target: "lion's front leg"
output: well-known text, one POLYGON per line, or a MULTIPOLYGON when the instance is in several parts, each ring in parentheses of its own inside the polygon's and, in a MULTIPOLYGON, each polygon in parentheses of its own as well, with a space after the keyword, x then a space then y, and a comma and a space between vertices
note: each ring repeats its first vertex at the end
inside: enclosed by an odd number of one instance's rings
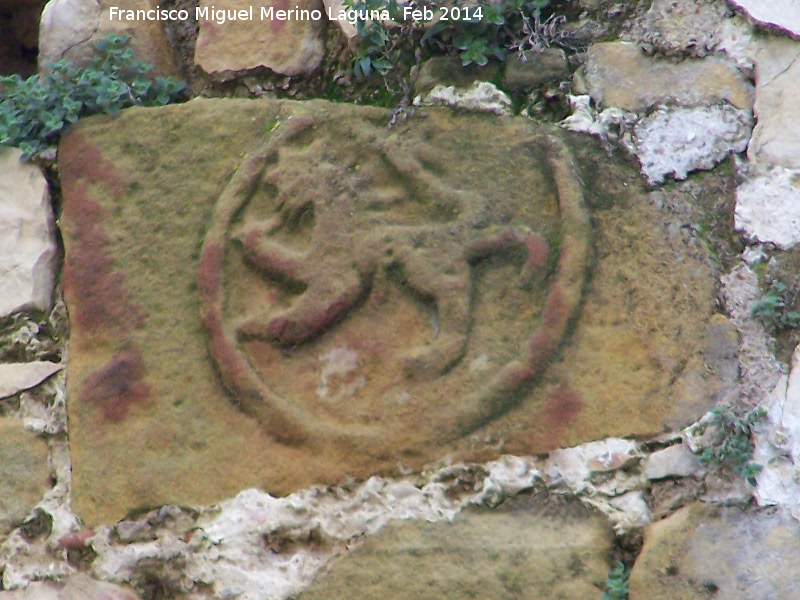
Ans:
POLYGON ((322 334, 344 318, 350 311, 363 302, 370 290, 371 278, 365 276, 354 268, 349 268, 341 273, 317 273, 306 278, 309 285, 288 309, 278 312, 268 311, 248 318, 238 326, 239 335, 269 341, 283 347, 289 347, 313 340, 322 334))
POLYGON ((431 299, 435 305, 435 324, 433 341, 410 350, 401 357, 401 364, 404 375, 410 378, 442 375, 451 369, 463 358, 469 334, 472 287, 469 266, 461 260, 452 261, 445 247, 440 251, 420 252, 417 256, 409 257, 402 266, 402 273, 408 285, 421 297, 431 299))

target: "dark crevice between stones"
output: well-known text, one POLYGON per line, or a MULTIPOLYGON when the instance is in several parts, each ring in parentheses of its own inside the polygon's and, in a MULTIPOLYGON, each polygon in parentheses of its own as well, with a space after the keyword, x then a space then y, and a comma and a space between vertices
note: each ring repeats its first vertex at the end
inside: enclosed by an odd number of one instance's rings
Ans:
POLYGON ((40 16, 47 0, 0 0, 0 77, 15 74, 26 77, 36 73, 37 69, 38 47, 38 33, 40 16))

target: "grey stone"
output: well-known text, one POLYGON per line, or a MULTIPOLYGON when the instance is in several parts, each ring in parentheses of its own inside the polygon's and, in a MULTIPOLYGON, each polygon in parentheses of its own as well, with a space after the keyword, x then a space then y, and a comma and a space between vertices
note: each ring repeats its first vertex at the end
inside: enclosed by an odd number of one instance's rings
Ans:
POLYGON ((735 211, 735 226, 737 230, 742 231, 750 241, 765 243, 770 242, 782 250, 789 250, 800 241, 800 189, 796 186, 800 172, 780 167, 776 167, 761 175, 757 175, 746 181, 737 189, 737 197, 735 211))
POLYGON ((629 582, 629 600, 703 600, 713 597, 727 600, 782 599, 794 598, 800 581, 800 572, 796 567, 796 557, 800 551, 800 526, 787 512, 763 513, 743 510, 737 507, 724 507, 695 503, 684 508, 665 519, 649 525, 644 531, 644 546, 634 565, 629 582))
POLYGON ((0 148, 0 290, 0 318, 22 310, 48 311, 52 308, 55 273, 58 262, 58 253, 55 238, 55 227, 46 179, 39 168, 33 164, 20 162, 21 150, 9 148, 0 148))
POLYGON ((64 368, 63 364, 48 362, 36 362, 32 363, 12 363, 0 364, 0 399, 8 397, 36 386, 56 372, 64 368))
POLYGON ((712 53, 721 43, 725 34, 726 24, 731 18, 731 11, 724 3, 711 0, 653 0, 649 10, 637 21, 628 37, 636 39, 647 52, 670 56, 673 55, 703 57, 712 53))
POLYGON ((685 477, 697 474, 703 470, 697 457, 687 448, 682 444, 677 444, 651 454, 645 462, 645 474, 648 479, 655 480, 673 477, 685 477))
POLYGON ((800 36, 800 5, 794 0, 771 0, 766 2, 762 0, 728 0, 729 4, 743 11, 753 20, 759 24, 771 26, 794 36, 800 36))
POLYGON ((800 43, 786 38, 767 38, 762 40, 755 55, 756 65, 755 113, 757 117, 757 122, 748 151, 748 157, 762 172, 770 167, 783 167, 800 170, 800 121, 797 117, 797 99, 800 94, 800 43))
POLYGON ((470 111, 490 113, 509 116, 512 114, 512 103, 510 98, 493 84, 485 81, 475 81, 470 87, 466 88, 438 85, 429 92, 414 99, 414 106, 432 106, 441 105, 470 111))
POLYGON ((680 180, 685 179, 691 171, 711 169, 730 154, 743 152, 747 147, 753 123, 750 112, 737 109, 727 104, 692 107, 661 107, 636 124, 635 133, 636 152, 642 167, 642 171, 651 185, 661 184, 667 176, 671 175, 680 180))
POLYGON ((140 600, 139 596, 132 591, 121 586, 93 579, 84 574, 78 574, 66 578, 57 583, 50 581, 42 581, 32 582, 27 588, 5 592, 0 592, 0 600, 140 600))

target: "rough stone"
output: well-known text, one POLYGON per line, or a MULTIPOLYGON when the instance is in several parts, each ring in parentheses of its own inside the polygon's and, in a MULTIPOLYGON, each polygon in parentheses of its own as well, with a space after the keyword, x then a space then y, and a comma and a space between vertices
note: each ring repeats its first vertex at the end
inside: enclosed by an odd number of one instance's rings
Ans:
POLYGON ((738 358, 741 369, 741 378, 745 399, 752 405, 758 404, 774 389, 783 373, 783 366, 775 357, 772 347, 773 341, 767 332, 762 322, 752 314, 754 306, 762 299, 762 293, 757 274, 743 261, 731 268, 731 273, 721 276, 722 289, 720 294, 726 311, 730 316, 739 334, 740 340, 738 358))
POLYGON ((114 0, 50 0, 42 13, 39 35, 39 71, 47 71, 47 64, 63 59, 70 61, 76 65, 87 65, 95 55, 94 44, 110 34, 126 35, 130 38, 129 46, 136 53, 136 57, 143 62, 153 64, 155 68, 147 76, 176 76, 178 72, 162 26, 162 21, 110 19, 111 6, 132 10, 145 10, 157 8, 157 0, 128 0, 122 7, 114 0))
POLYGON ((800 42, 787 38, 769 37, 759 41, 759 47, 755 54, 756 63, 755 74, 756 79, 755 110, 757 122, 748 151, 748 157, 760 172, 766 171, 771 167, 783 167, 800 171, 800 124, 796 116, 796 99, 800 93, 800 63, 797 59, 800 54, 800 42))
POLYGON ((465 67, 458 56, 442 56, 428 59, 420 66, 418 75, 414 84, 415 95, 425 95, 437 86, 451 86, 464 89, 471 87, 477 81, 493 81, 498 78, 500 71, 498 65, 490 64, 481 67, 473 63, 465 67))
POLYGON ((764 174, 755 176, 741 184, 737 190, 735 213, 735 228, 743 232, 751 242, 772 243, 782 250, 789 250, 800 241, 800 189, 797 185, 800 172, 780 167, 775 167, 764 174))
POLYGON ((636 40, 648 53, 670 56, 687 56, 704 57, 714 52, 723 41, 726 25, 732 18, 730 9, 723 3, 712 0, 654 0, 647 12, 637 20, 625 39, 636 40))
POLYGON ((10 148, 0 148, 0 290, 0 318, 22 310, 49 311, 52 306, 55 274, 58 263, 58 252, 55 240, 55 227, 46 179, 39 168, 33 164, 20 162, 21 151, 10 148))
POLYGON ((0 417, 0 486, 0 534, 6 533, 13 527, 20 524, 42 498, 44 494, 49 488, 49 470, 47 460, 47 446, 42 440, 23 430, 21 422, 7 418, 0 417))
POLYGON ((728 600, 749 600, 755 598, 793 598, 800 583, 800 573, 795 567, 795 558, 800 550, 800 525, 784 511, 764 513, 743 510, 737 507, 724 507, 694 503, 668 517, 645 528, 643 548, 634 565, 629 581, 629 600, 698 600, 716 597, 728 600))
POLYGON ((635 146, 632 140, 632 131, 638 119, 636 115, 615 107, 607 108, 599 111, 593 106, 591 97, 587 94, 567 96, 572 112, 569 116, 559 123, 559 126, 571 131, 597 136, 607 153, 611 154, 614 146, 619 143, 630 152, 635 154, 635 146))
POLYGON ((800 482, 797 475, 800 464, 800 348, 796 348, 792 358, 792 366, 789 376, 782 376, 775 388, 762 405, 767 411, 766 417, 755 425, 753 437, 754 447, 753 461, 763 466, 762 472, 757 476, 755 497, 759 505, 777 505, 785 508, 795 515, 800 515, 800 482))
POLYGON ((722 58, 712 56, 704 59, 687 59, 678 63, 645 55, 635 44, 624 42, 605 42, 592 45, 588 51, 585 69, 585 79, 594 102, 600 107, 617 107, 629 111, 640 111, 657 104, 673 103, 685 106, 705 105, 725 101, 742 110, 753 110, 753 87, 733 65, 722 58))
POLYGON ((747 149, 753 124, 751 112, 737 109, 727 104, 704 106, 691 108, 679 107, 660 107, 636 124, 634 140, 637 156, 642 166, 642 171, 651 185, 661 184, 667 175, 671 175, 680 180, 685 179, 691 171, 711 169, 732 153, 740 153, 747 149))
MULTIPOLYGON (((335 22, 342 32, 349 43, 352 43, 358 35, 358 29, 354 24, 347 20, 336 20, 335 22)), ((342 9, 346 10, 347 8, 345 0, 322 0, 325 10, 325 14, 338 14, 339 10, 342 9)))
POLYGON ((46 362, 36 362, 34 363, 12 363, 0 364, 0 399, 14 395, 31 388, 37 385, 50 376, 63 368, 62 364, 46 362))
POLYGON ((508 57, 504 64, 504 87, 512 91, 529 90, 550 83, 557 83, 569 79, 570 71, 564 50, 556 48, 550 48, 541 53, 525 52, 522 59, 519 55, 508 57))
POLYGON ((510 116, 513 112, 511 99, 493 84, 485 81, 475 81, 469 88, 459 88, 452 86, 437 85, 427 93, 417 96, 414 100, 414 106, 432 106, 441 105, 471 111, 491 113, 510 116))
POLYGON ((681 409, 674 412, 673 416, 664 420, 665 425, 671 429, 678 429, 684 424, 692 420, 692 415, 700 415, 709 405, 714 406, 739 396, 739 336, 734 322, 721 314, 714 314, 706 326, 702 344, 698 349, 686 362, 674 385, 674 396, 681 409))
POLYGON ((299 600, 361 598, 365 600, 392 599, 454 599, 480 598, 594 600, 602 594, 602 585, 609 568, 607 560, 611 547, 611 533, 602 516, 577 506, 566 505, 548 510, 518 499, 491 512, 460 513, 451 523, 396 522, 357 548, 344 555, 306 591, 297 596, 299 600))
POLYGON ((24 589, 4 592, 0 592, 0 600, 140 600, 140 596, 131 590, 115 584, 95 580, 84 574, 76 574, 62 579, 58 583, 50 581, 34 582, 24 589))
POLYGON ((75 507, 89 526, 118 519, 136 506, 210 504, 251 485, 282 495, 314 483, 423 466, 448 454, 464 460, 485 460, 507 452, 526 456, 609 436, 641 435, 662 429, 666 419, 694 419, 711 406, 685 407, 674 399, 674 367, 698 353, 715 306, 715 277, 704 254, 686 255, 686 243, 673 243, 659 211, 639 195, 638 176, 612 160, 586 174, 587 204, 573 176, 581 164, 608 160, 601 150, 580 142, 584 158, 562 162, 568 146, 527 120, 429 110, 427 117, 386 130, 384 110, 316 102, 197 100, 183 105, 123 111, 119 119, 87 118, 62 140, 59 156, 64 202, 62 222, 66 251, 64 287, 72 321, 68 385, 75 507), (542 262, 558 231, 561 251, 555 265, 542 262), (586 253, 591 237, 598 256, 591 271, 586 253), (358 236, 360 250, 354 265, 351 236, 358 236), (586 205, 604 206, 593 214, 591 231, 586 205), (572 337, 563 338, 573 317, 572 337))
POLYGON ((673 477, 687 477, 700 473, 703 469, 695 455, 683 444, 677 444, 651 454, 645 462, 645 474, 648 479, 655 480, 673 477))
MULTIPOLYGON (((248 0, 232 0, 224 6, 226 10, 253 10, 253 20, 237 20, 222 22, 202 17, 199 21, 199 32, 195 53, 195 63, 207 73, 221 79, 231 78, 238 72, 264 67, 283 75, 308 75, 318 68, 324 56, 324 45, 321 34, 323 20, 296 20, 260 19, 260 9, 286 10, 289 6, 285 0, 265 0, 253 3, 248 0)), ((323 10, 322 0, 297 0, 290 8, 302 10, 323 10)), ((200 0, 200 9, 213 9, 215 3, 211 0, 200 0)))
POLYGON ((729 4, 743 11, 758 24, 774 27, 795 37, 800 37, 800 6, 793 0, 775 0, 768 2, 761 2, 757 0, 728 0, 729 4))
POLYGON ((554 450, 550 455, 545 467, 549 486, 565 484, 575 495, 588 491, 596 491, 590 478, 593 473, 601 473, 615 470, 636 463, 642 457, 636 443, 629 440, 611 438, 586 444, 573 448, 566 448, 554 450))

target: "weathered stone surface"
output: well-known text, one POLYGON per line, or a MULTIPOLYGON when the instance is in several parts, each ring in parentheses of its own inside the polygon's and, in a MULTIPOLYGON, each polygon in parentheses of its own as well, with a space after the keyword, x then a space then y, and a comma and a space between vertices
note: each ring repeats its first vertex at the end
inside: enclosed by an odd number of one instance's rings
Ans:
POLYGON ((634 25, 633 29, 626 37, 636 39, 648 53, 653 54, 703 57, 713 52, 724 40, 726 23, 731 20, 731 11, 724 3, 708 0, 654 0, 647 12, 634 25))
POLYGON ((564 51, 558 48, 551 48, 540 53, 526 52, 522 58, 518 55, 510 55, 504 63, 504 87, 509 90, 514 91, 533 88, 550 83, 556 83, 569 79, 570 71, 564 51))
POLYGON ((126 0, 124 6, 114 0, 50 0, 42 13, 39 34, 39 70, 47 70, 47 64, 65 59, 77 65, 86 65, 94 55, 94 46, 96 42, 110 34, 126 35, 130 38, 129 47, 134 50, 138 60, 155 65, 149 76, 177 76, 177 69, 162 26, 162 21, 152 20, 126 20, 110 18, 110 7, 128 10, 147 10, 157 8, 157 0, 126 0))
POLYGON ((645 462, 645 474, 648 479, 655 480, 671 477, 686 477, 700 473, 703 469, 699 462, 698 457, 682 444, 677 444, 651 454, 645 462))
POLYGON ((800 171, 800 123, 796 117, 796 99, 800 93, 800 61, 797 60, 800 55, 800 42, 785 38, 771 37, 760 40, 756 55, 756 80, 755 111, 757 122, 748 151, 748 157, 760 170, 764 171, 771 167, 783 167, 800 171))
POLYGON ((0 600, 140 600, 139 596, 131 590, 118 585, 94 580, 84 574, 77 574, 62 579, 58 583, 50 581, 34 582, 24 589, 4 592, 0 592, 0 600))
POLYGON ((463 89, 469 88, 477 81, 492 81, 496 80, 500 72, 499 66, 494 64, 479 66, 473 63, 465 67, 459 57, 453 56, 440 56, 426 60, 420 67, 414 86, 415 95, 424 95, 437 86, 450 86, 463 89))
POLYGON ((19 525, 42 498, 43 494, 48 490, 49 472, 47 461, 47 448, 45 443, 30 433, 23 430, 21 422, 7 418, 0 418, 0 486, 0 534, 6 533, 14 526, 19 525))
MULTIPOLYGON (((306 20, 296 18, 285 20, 261 18, 261 9, 285 10, 290 9, 323 11, 322 0, 299 0, 291 5, 284 0, 264 0, 256 3, 245 0, 232 0, 225 5, 226 10, 253 10, 252 20, 231 20, 223 23, 211 17, 199 19, 199 34, 195 52, 195 63, 207 73, 223 79, 232 76, 235 72, 264 67, 282 75, 309 75, 320 65, 324 55, 324 45, 321 35, 324 18, 319 20, 310 19, 306 20)), ((214 2, 210 0, 200 0, 200 9, 214 9, 214 2)))
POLYGON ((728 0, 729 4, 743 11, 757 23, 774 27, 795 37, 800 37, 800 7, 795 0, 775 0, 768 2, 761 2, 757 0, 728 0))
POLYGON ((414 99, 414 106, 432 106, 441 105, 471 111, 510 116, 513 112, 511 98, 493 84, 485 81, 475 81, 472 85, 466 88, 438 85, 425 94, 418 96, 414 99))
POLYGON ((737 190, 737 198, 735 212, 735 226, 737 230, 742 231, 750 241, 774 244, 782 250, 790 249, 800 242, 800 188, 796 185, 800 172, 780 167, 776 167, 760 175, 757 175, 742 183, 737 190))
POLYGON ((21 310, 33 310, 48 311, 52 307, 55 273, 58 263, 58 254, 55 239, 55 228, 46 179, 39 168, 33 164, 20 162, 21 150, 4 147, 0 149, 0 290, 0 318, 21 310))
POLYGON ((800 573, 795 567, 795 559, 800 549, 800 526, 789 514, 782 511, 766 513, 746 512, 737 507, 724 507, 695 503, 680 510, 668 518, 652 524, 645 529, 643 548, 633 568, 629 581, 629 600, 697 600, 715 597, 730 600, 750 600, 754 598, 793 598, 800 583, 800 573))
POLYGON ((596 600, 602 593, 602 586, 609 568, 608 560, 612 536, 604 518, 581 507, 567 505, 548 511, 529 503, 517 500, 507 502, 510 506, 490 512, 460 513, 452 523, 396 522, 340 559, 306 591, 297 596, 300 600, 360 598, 364 600, 395 599, 423 599, 427 600, 481 598, 569 600, 596 600))
POLYGON ((687 361, 675 382, 673 391, 677 407, 672 416, 664 419, 664 424, 673 429, 678 429, 684 424, 692 420, 692 416, 700 415, 709 405, 714 406, 739 395, 739 337, 735 324, 722 314, 714 314, 706 326, 703 339, 697 350, 687 361))
POLYGON ((673 103, 685 106, 693 106, 725 101, 740 109, 751 110, 753 105, 753 87, 733 65, 721 58, 711 57, 701 60, 686 59, 678 63, 645 55, 636 45, 625 42, 606 42, 592 45, 589 49, 585 69, 585 76, 590 95, 599 107, 616 107, 631 111, 640 111, 657 104, 673 103))
MULTIPOLYGON (((595 236, 566 145, 529 121, 429 110, 429 116, 386 131, 384 110, 316 102, 309 103, 196 100, 185 105, 124 111, 120 119, 89 118, 63 139, 59 154, 64 196, 65 292, 72 319, 69 386, 76 507, 89 524, 120 518, 129 508, 167 503, 208 504, 254 485, 280 495, 316 482, 331 482, 401 466, 415 468, 451 452, 466 459, 498 455, 494 440, 505 439, 504 451, 525 455, 613 435, 638 435, 659 430, 668 419, 700 416, 709 406, 688 409, 673 397, 674 368, 702 349, 705 326, 715 309, 715 277, 703 258, 686 254, 686 243, 672 244, 656 210, 636 194, 636 176, 611 162, 587 175, 588 202, 605 208, 594 213, 595 236), (593 245, 598 255, 591 282, 585 283, 593 245)), ((588 164, 606 155, 582 144, 588 164)))
MULTIPOLYGON (((335 23, 340 29, 350 44, 358 37, 358 31, 356 26, 348 20, 336 20, 335 23)), ((337 15, 340 10, 347 10, 347 6, 344 0, 322 0, 326 15, 327 14, 337 15)))
POLYGON ((20 363, 0 364, 0 399, 14 395, 22 391, 32 388, 54 373, 62 369, 63 365, 58 363, 44 362, 36 362, 32 363, 20 363))
POLYGON ((796 348, 792 358, 791 371, 788 376, 782 375, 775 388, 762 405, 767 411, 765 417, 755 425, 753 437, 754 447, 753 460, 764 468, 757 477, 757 484, 754 496, 760 506, 777 505, 797 515, 800 507, 800 481, 796 475, 800 464, 800 348, 796 348))
POLYGON ((685 179, 692 170, 709 170, 732 153, 740 153, 747 149, 753 124, 751 112, 737 109, 727 104, 712 106, 703 106, 691 108, 679 107, 660 107, 636 124, 634 140, 637 156, 642 166, 642 171, 651 185, 662 183, 667 175, 671 175, 680 180, 685 179))

